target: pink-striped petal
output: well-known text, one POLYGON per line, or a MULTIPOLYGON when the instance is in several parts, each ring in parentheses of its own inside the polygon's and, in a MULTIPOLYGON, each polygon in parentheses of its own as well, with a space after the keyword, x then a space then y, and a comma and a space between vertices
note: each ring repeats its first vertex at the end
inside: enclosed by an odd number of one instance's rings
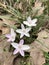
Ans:
POLYGON ((8 39, 7 42, 10 42, 11 40, 12 39, 8 39))
POLYGON ((24 40, 22 40, 24 39, 20 40, 19 44, 22 45, 24 44, 24 40))
POLYGON ((6 34, 5 37, 10 38, 12 36, 10 34, 6 34))
POLYGON ((14 55, 18 53, 18 50, 16 48, 13 53, 14 55))
POLYGON ((30 49, 29 45, 22 45, 22 50, 26 51, 30 49))
POLYGON ((20 52, 21 56, 24 56, 24 51, 22 50, 18 51, 20 52))

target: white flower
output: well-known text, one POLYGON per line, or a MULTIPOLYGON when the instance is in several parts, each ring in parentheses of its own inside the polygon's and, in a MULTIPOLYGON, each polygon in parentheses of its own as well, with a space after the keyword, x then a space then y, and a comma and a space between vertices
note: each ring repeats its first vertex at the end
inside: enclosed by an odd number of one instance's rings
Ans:
POLYGON ((15 30, 11 28, 11 33, 9 34, 4 35, 9 39, 7 40, 8 42, 12 41, 13 42, 15 40, 16 34, 14 31, 15 30))
POLYGON ((24 55, 24 51, 26 51, 30 49, 31 48, 27 45, 22 45, 24 44, 24 40, 22 38, 22 41, 21 39, 19 43, 14 43, 14 42, 10 44, 15 48, 15 49, 13 53, 14 55, 18 53, 20 53, 23 57, 24 55))
POLYGON ((17 29, 16 32, 21 34, 20 37, 21 39, 25 34, 25 36, 30 37, 30 34, 28 32, 32 29, 30 28, 26 28, 26 30, 23 24, 21 24, 21 28, 23 29, 17 29))
POLYGON ((23 21, 24 24, 31 27, 32 26, 36 26, 37 19, 33 19, 32 21, 30 16, 29 18, 28 16, 27 21, 23 21))

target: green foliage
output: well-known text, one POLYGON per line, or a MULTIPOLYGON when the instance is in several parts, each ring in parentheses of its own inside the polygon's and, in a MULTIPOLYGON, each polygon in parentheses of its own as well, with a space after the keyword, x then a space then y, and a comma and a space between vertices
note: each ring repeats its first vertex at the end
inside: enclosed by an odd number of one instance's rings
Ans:
POLYGON ((45 61, 47 61, 43 64, 45 65, 49 65, 49 53, 45 52, 44 53, 45 61))
POLYGON ((48 63, 43 64, 45 65, 49 65, 49 61, 48 63))

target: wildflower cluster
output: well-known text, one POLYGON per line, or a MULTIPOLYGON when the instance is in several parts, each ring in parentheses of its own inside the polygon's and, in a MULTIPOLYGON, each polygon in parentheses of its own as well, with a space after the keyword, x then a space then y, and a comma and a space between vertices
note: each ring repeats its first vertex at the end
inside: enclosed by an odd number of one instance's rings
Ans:
POLYGON ((15 30, 11 28, 11 30, 10 34, 6 34, 5 36, 9 39, 6 41, 11 42, 11 44, 15 49, 13 53, 14 55, 18 53, 20 53, 23 57, 25 55, 24 51, 26 51, 30 49, 30 46, 28 45, 23 45, 24 43, 23 36, 31 37, 30 36, 29 31, 31 31, 32 27, 32 26, 36 26, 37 19, 33 19, 32 21, 30 16, 29 18, 28 16, 27 21, 23 21, 23 24, 21 24, 21 29, 17 29, 14 31, 15 30), (15 34, 18 33, 20 34, 20 42, 18 43, 14 42, 17 35, 15 34), (24 25, 26 25, 26 29, 25 26, 24 25))

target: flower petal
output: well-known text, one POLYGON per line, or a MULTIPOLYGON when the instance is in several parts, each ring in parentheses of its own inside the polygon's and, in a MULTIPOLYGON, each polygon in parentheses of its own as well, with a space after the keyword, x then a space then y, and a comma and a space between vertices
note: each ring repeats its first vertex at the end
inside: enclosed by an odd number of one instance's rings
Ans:
POLYGON ((32 28, 26 28, 26 32, 29 32, 31 29, 32 28))
POLYGON ((11 43, 11 44, 14 48, 18 48, 18 43, 13 43, 15 42, 11 43))
POLYGON ((24 24, 28 26, 29 26, 31 25, 27 22, 29 21, 23 21, 24 24))
POLYGON ((29 16, 27 19, 28 22, 31 21, 31 17, 29 16))
POLYGON ((14 29, 11 28, 11 36, 16 36, 16 32, 15 34, 14 29))
POLYGON ((16 32, 18 33, 22 33, 22 30, 21 29, 17 29, 16 32))
POLYGON ((25 35, 21 33, 20 38, 21 38, 25 35))
POLYGON ((6 41, 8 42, 12 41, 11 40, 11 38, 6 41))
POLYGON ((24 25, 22 24, 21 23, 21 28, 24 29, 25 29, 24 25))
POLYGON ((25 36, 30 37, 30 34, 29 33, 25 33, 25 36))
POLYGON ((32 24, 32 26, 36 26, 36 24, 32 24))
POLYGON ((10 38, 12 36, 9 34, 4 35, 8 38, 10 38))
POLYGON ((20 51, 19 51, 22 56, 24 56, 24 51, 22 50, 20 51))
POLYGON ((29 45, 22 45, 22 50, 29 50, 30 49, 29 45))
POLYGON ((32 25, 34 22, 34 25, 37 21, 37 19, 33 19, 32 21, 32 25))
POLYGON ((18 53, 18 50, 16 48, 13 53, 14 55, 18 53))
POLYGON ((24 40, 22 40, 24 39, 20 40, 19 44, 22 45, 24 44, 24 40))
POLYGON ((16 38, 12 38, 11 41, 13 42, 15 39, 16 38))

